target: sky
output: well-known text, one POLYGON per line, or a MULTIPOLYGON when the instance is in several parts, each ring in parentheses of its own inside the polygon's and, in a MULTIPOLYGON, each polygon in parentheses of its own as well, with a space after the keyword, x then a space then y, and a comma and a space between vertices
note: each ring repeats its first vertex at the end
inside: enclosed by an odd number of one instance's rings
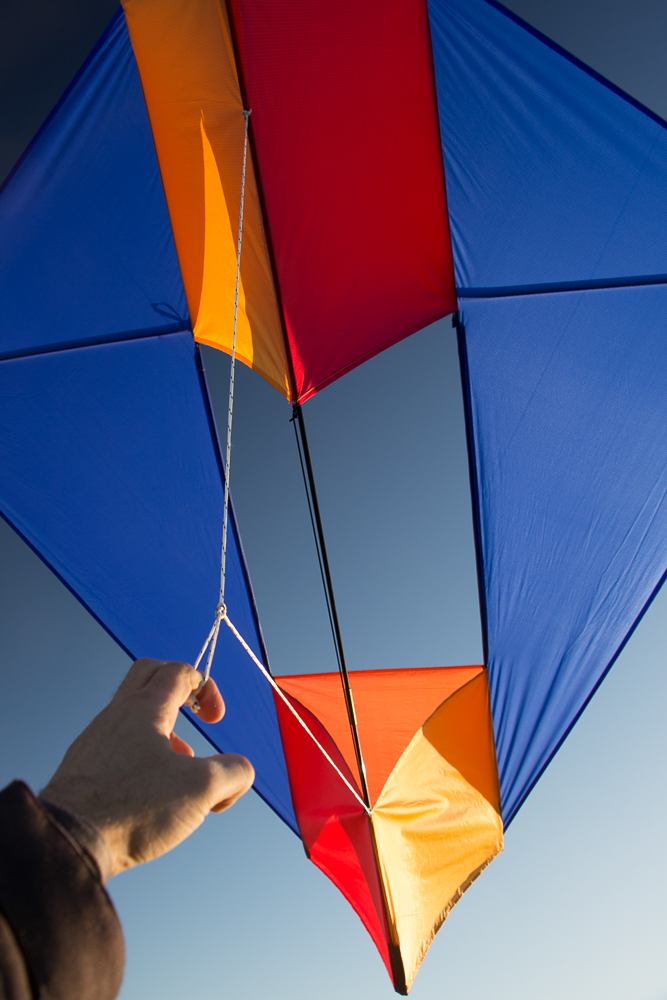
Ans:
MULTIPOLYGON (((417 1000, 475 1000, 492 994, 497 1000, 667 1000, 665 797, 667 670, 667 592, 660 594, 574 730, 507 833, 505 849, 456 907, 433 944, 410 994, 417 1000)), ((305 411, 348 662, 351 668, 426 666, 482 662, 462 407, 455 343, 449 320, 444 320, 345 376, 306 404, 305 411)), ((190 840, 162 859, 112 880, 109 887, 125 929, 128 958, 122 1000, 250 998, 388 998, 394 994, 374 947, 349 905, 307 860, 299 841, 252 792, 226 815, 210 818, 190 840)), ((72 739, 109 698, 128 667, 127 657, 16 535, 0 521, 0 785, 19 776, 37 790, 45 784, 72 739)), ((332 670, 334 660, 287 403, 261 379, 241 366, 237 371, 232 491, 272 666, 276 673, 332 670)), ((0 176, 8 171, 104 27, 116 4, 91 0, 0 0, 0 176)), ((527 0, 511 8, 660 114, 667 115, 667 13, 664 4, 622 0, 527 0)), ((205 348, 205 363, 217 414, 225 413, 229 359, 205 348)), ((203 754, 207 746, 183 719, 178 730, 203 754)))

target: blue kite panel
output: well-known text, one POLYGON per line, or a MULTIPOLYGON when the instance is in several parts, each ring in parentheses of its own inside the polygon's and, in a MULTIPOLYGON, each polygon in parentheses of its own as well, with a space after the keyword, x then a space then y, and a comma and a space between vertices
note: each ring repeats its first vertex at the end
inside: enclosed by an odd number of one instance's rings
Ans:
POLYGON ((100 43, 0 194, 0 297, 2 301, 2 325, 0 329, 0 357, 109 338, 135 331, 186 329, 189 325, 185 296, 146 107, 124 16, 117 14, 100 43))
MULTIPOLYGON (((192 336, 189 331, 0 361, 0 511, 132 656, 193 661, 210 628, 218 594, 223 491, 219 451, 192 336)), ((245 753, 256 768, 256 789, 292 828, 297 831, 271 687, 225 625, 221 631, 213 671, 228 707, 224 721, 201 729, 220 751, 245 753)), ((261 636, 236 524, 232 515, 227 558, 227 601, 230 617, 258 657, 263 657, 261 636)))
POLYGON ((504 819, 508 823, 578 717, 662 581, 667 565, 667 291, 666 285, 466 300, 462 316, 465 325, 487 623, 488 657, 504 819))
POLYGON ((667 274, 665 243, 667 229, 667 129, 665 125, 524 26, 501 8, 484 0, 429 0, 437 87, 457 285, 462 288, 483 288, 609 279, 667 274))

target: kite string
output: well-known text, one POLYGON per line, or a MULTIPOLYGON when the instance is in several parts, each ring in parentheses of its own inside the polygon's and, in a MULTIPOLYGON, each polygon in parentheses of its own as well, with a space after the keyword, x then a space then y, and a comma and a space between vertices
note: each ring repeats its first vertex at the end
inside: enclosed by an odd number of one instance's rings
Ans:
POLYGON ((372 812, 359 794, 315 736, 311 730, 293 706, 288 698, 246 642, 224 612, 221 620, 225 622, 244 649, 268 681, 273 689, 281 699, 319 749, 323 755, 368 815, 372 812))
MULTIPOLYGON (((323 755, 367 814, 371 815, 371 811, 367 805, 295 709, 288 698, 227 616, 227 612, 218 608, 216 612, 216 619, 194 665, 194 670, 198 667, 209 643, 215 650, 220 624, 224 621, 243 648, 281 699, 298 722, 310 737, 323 755)), ((199 707, 195 699, 193 710, 197 711, 199 707)), ((197 692, 198 694, 205 682, 203 681, 197 692)))
POLYGON ((251 111, 242 110, 245 122, 241 193, 237 247, 237 263, 233 323, 233 334, 230 373, 224 487, 224 500, 219 600, 215 612, 214 623, 194 663, 194 669, 198 669, 208 649, 208 653, 203 678, 195 694, 188 702, 195 713, 200 710, 196 695, 200 693, 209 678, 221 623, 225 622, 250 657, 344 783, 366 812, 370 815, 370 809, 306 724, 270 674, 245 641, 228 617, 224 599, 225 595, 230 471, 237 328, 243 219, 249 119, 251 111))
POLYGON ((238 308, 244 203, 248 137, 249 117, 252 111, 244 109, 243 113, 245 125, 240 206, 237 247, 237 263, 233 323, 233 336, 230 373, 225 469, 225 481, 221 567, 220 590, 218 607, 224 609, 228 518, 232 428, 233 410, 238 308))
POLYGON ((203 678, 197 693, 202 690, 209 677, 218 638, 221 621, 226 612, 225 597, 227 543, 229 512, 231 448, 234 395, 236 348, 242 240, 249 120, 251 111, 244 109, 242 113, 244 118, 244 137, 241 190, 237 246, 237 261, 233 320, 233 331, 227 421, 226 452, 224 474, 224 495, 219 598, 215 613, 214 624, 193 666, 197 669, 209 647, 203 678))

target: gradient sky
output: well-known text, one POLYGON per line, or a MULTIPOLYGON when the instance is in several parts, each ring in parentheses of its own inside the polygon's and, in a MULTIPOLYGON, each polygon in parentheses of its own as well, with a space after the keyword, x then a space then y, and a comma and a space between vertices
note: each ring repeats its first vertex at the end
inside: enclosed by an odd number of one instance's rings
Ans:
MULTIPOLYGON (((573 732, 513 823, 502 854, 452 912, 425 961, 411 993, 414 999, 523 1000, 667 1000, 665 803, 667 592, 661 593, 573 732)), ((309 402, 305 409, 348 661, 353 668, 480 663, 481 648, 458 365, 451 326, 447 319, 358 368, 309 402)), ((188 842, 161 860, 112 880, 110 889, 125 928, 128 957, 122 1000, 301 998, 360 1000, 394 995, 379 958, 353 911, 322 874, 306 861, 299 840, 251 793, 226 815, 210 818, 188 842)), ((108 699, 129 665, 124 654, 11 530, 0 521, 0 784, 21 776, 37 791, 48 779, 68 744, 108 699)), ((237 380, 232 481, 235 504, 273 669, 277 674, 335 669, 287 403, 258 377, 241 367, 237 380)), ((84 57, 116 5, 105 0, 0 0, 0 177, 8 170, 84 57)), ((621 0, 524 0, 511 8, 662 115, 667 116, 667 8, 664 3, 621 0)), ((225 411, 228 358, 205 348, 205 361, 217 412, 225 411)), ((202 753, 207 746, 183 720, 179 730, 202 753)))

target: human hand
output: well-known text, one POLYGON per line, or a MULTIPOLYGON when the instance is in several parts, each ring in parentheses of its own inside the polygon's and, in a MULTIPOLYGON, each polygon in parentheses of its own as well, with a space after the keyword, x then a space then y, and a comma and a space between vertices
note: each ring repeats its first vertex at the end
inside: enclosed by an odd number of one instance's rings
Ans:
MULTIPOLYGON (((196 758, 190 746, 172 732, 180 708, 198 688, 203 676, 185 663, 141 659, 134 663, 110 703, 71 745, 50 782, 40 794, 43 799, 93 824, 105 839, 112 857, 112 875, 168 852, 198 828, 209 812, 225 811, 252 786, 255 772, 247 759, 233 754, 196 758)), ((197 697, 200 706, 199 717, 204 722, 218 722, 224 715, 224 702, 214 681, 210 679, 197 697)))

